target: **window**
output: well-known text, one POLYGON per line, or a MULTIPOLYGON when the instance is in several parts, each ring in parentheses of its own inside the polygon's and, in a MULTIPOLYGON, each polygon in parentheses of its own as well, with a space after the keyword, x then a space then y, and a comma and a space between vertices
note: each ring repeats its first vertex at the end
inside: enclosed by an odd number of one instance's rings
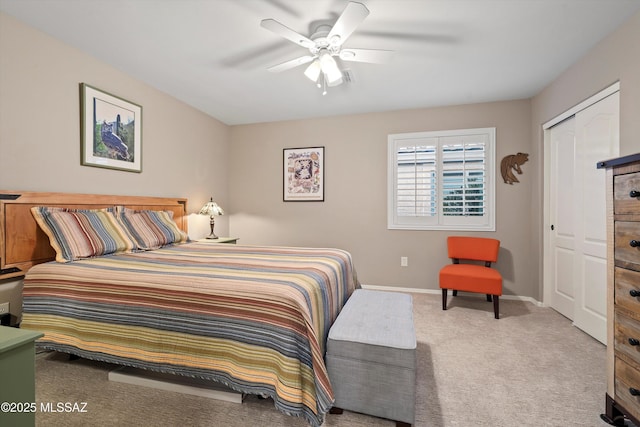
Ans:
POLYGON ((495 231, 494 197, 495 187, 494 171, 495 157, 495 128, 394 134, 388 137, 388 229, 495 231))

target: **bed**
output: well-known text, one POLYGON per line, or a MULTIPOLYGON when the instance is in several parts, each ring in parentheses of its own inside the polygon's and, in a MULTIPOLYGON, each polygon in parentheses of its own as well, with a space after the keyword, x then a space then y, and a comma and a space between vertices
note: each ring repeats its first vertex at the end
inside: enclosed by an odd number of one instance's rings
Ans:
POLYGON ((311 425, 321 425, 334 400, 324 361, 328 330, 358 283, 350 254, 340 249, 277 247, 215 244, 204 242, 165 245, 158 249, 120 252, 68 262, 52 261, 58 251, 52 251, 47 236, 36 223, 31 211, 34 206, 48 206, 69 209, 110 209, 114 206, 140 211, 170 211, 177 228, 186 233, 186 200, 178 199, 75 195, 68 194, 0 192, 0 272, 6 277, 27 273, 24 279, 22 328, 38 330, 46 334, 37 344, 43 348, 126 366, 207 379, 222 383, 240 392, 271 397, 279 411, 306 419, 311 425))

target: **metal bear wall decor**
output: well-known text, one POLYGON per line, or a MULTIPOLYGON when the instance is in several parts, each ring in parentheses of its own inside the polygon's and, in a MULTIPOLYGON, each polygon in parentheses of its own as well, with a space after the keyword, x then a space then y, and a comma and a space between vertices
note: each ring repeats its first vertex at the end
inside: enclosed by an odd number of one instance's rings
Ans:
POLYGON ((528 153, 522 153, 518 152, 520 153, 505 156, 501 162, 501 172, 504 182, 511 185, 515 182, 520 182, 513 173, 514 169, 520 176, 522 173, 521 165, 528 161, 528 153))

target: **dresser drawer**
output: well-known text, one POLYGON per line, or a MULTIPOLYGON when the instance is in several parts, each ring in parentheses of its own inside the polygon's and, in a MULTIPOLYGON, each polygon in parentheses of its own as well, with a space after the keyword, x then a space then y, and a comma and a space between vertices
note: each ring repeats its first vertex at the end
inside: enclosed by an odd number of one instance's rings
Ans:
POLYGON ((632 312, 640 313, 640 272, 624 269, 616 266, 615 271, 615 304, 632 312), (635 297, 631 293, 639 295, 635 297))
POLYGON ((640 321, 626 315, 619 310, 616 310, 615 317, 615 329, 614 333, 615 339, 614 344, 616 355, 623 354, 640 365, 640 321))
POLYGON ((615 176, 614 181, 614 212, 616 215, 623 214, 640 214, 640 197, 631 197, 631 192, 635 191, 640 193, 640 172, 638 172, 615 176))
POLYGON ((616 266, 633 269, 640 272, 640 222, 624 221, 615 221, 615 250, 614 257, 616 266))
POLYGON ((640 420, 640 371, 639 371, 619 358, 615 358, 615 400, 623 405, 626 410, 633 416, 640 420))

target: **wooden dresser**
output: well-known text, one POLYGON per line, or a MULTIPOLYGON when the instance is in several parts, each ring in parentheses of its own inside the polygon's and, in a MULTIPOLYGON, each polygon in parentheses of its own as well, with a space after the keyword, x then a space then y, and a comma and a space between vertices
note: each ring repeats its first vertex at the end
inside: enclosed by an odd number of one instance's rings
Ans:
POLYGON ((624 425, 625 416, 640 427, 640 223, 640 153, 601 162, 596 166, 607 170, 607 282, 607 378, 606 411, 602 418, 613 425, 624 425))

